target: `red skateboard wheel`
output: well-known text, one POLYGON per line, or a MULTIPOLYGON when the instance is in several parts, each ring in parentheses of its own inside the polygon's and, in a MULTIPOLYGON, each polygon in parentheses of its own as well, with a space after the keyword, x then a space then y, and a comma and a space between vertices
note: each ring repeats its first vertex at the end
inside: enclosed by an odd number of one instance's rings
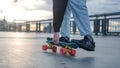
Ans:
POLYGON ((60 48, 60 54, 66 55, 65 54, 67 53, 67 49, 65 48, 60 48))
POLYGON ((73 48, 69 54, 72 56, 75 56, 76 52, 75 48, 74 50, 73 48))
POLYGON ((47 45, 43 45, 42 48, 42 50, 47 50, 48 48, 48 46, 47 45))
POLYGON ((55 46, 52 47, 52 52, 56 52, 57 51, 57 47, 55 46))

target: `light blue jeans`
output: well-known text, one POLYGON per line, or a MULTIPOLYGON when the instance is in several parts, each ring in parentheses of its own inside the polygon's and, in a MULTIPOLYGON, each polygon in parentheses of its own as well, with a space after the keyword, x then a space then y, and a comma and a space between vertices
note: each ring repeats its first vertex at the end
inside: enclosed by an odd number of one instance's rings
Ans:
POLYGON ((71 12, 73 15, 75 23, 77 26, 79 31, 82 36, 88 35, 92 35, 91 28, 90 27, 90 23, 88 14, 88 10, 86 4, 86 0, 69 0, 68 3, 64 17, 61 28, 61 36, 63 37, 68 36, 66 37, 70 37, 70 22, 71 12))

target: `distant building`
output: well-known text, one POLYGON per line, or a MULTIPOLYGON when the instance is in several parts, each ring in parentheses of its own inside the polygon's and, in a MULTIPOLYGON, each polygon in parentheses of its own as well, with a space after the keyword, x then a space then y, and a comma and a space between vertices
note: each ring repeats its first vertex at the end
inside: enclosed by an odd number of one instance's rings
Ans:
POLYGON ((9 28, 7 26, 8 24, 6 20, 7 19, 2 19, 4 20, 0 20, 0 31, 5 31, 9 28))

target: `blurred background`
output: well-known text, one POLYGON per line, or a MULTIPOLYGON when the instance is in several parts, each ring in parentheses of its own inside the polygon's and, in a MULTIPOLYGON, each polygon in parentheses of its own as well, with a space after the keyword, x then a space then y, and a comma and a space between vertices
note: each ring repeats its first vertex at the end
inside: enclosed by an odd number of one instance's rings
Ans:
MULTIPOLYGON (((4 0, 0 0, 0 31, 4 31, 19 32, 45 32, 52 33, 53 31, 52 24, 52 20, 53 16, 52 15, 52 0, 4 0)), ((87 4, 89 12, 90 18, 91 26, 93 33, 96 31, 98 31, 98 33, 107 32, 120 32, 120 30, 119 26, 120 26, 119 20, 118 16, 119 18, 120 12, 119 14, 120 9, 119 5, 120 6, 119 2, 120 2, 119 0, 112 1, 114 0, 87 0, 87 4), (110 23, 108 24, 102 24, 103 21, 108 22, 110 23), (99 23, 96 24, 95 21, 96 19, 97 23, 99 18, 99 23), (106 29, 103 28, 104 25, 106 29), (116 17, 111 17, 111 16, 115 16, 116 17), (96 28, 97 27, 99 28, 96 28)), ((78 32, 77 28, 73 22, 74 22, 74 19, 72 17, 71 22, 71 33, 78 33, 78 32)))

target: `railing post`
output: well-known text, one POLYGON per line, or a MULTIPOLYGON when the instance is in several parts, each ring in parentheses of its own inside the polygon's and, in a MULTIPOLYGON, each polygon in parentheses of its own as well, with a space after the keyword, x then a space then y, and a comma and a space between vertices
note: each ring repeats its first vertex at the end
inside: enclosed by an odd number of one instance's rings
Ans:
POLYGON ((76 25, 74 20, 73 23, 73 34, 76 34, 76 25))
POLYGON ((16 31, 16 23, 14 23, 13 26, 13 31, 16 31))
POLYGON ((106 15, 105 17, 102 21, 102 33, 103 35, 107 35, 107 24, 106 15))
POLYGON ((38 23, 36 23, 36 32, 38 32, 38 23))
POLYGON ((109 30, 109 19, 106 19, 106 22, 107 28, 106 29, 108 34, 109 30))
POLYGON ((20 31, 21 33, 22 29, 22 25, 19 25, 18 27, 18 31, 20 31))
POLYGON ((30 23, 26 24, 26 32, 29 32, 30 30, 30 24, 28 24, 30 23))
POLYGON ((95 21, 94 19, 94 31, 95 35, 99 35, 98 34, 100 31, 100 19, 99 21, 97 16, 95 21))
POLYGON ((39 32, 41 32, 41 23, 39 23, 39 32))
POLYGON ((49 33, 52 33, 52 23, 50 21, 49 26, 49 33))

